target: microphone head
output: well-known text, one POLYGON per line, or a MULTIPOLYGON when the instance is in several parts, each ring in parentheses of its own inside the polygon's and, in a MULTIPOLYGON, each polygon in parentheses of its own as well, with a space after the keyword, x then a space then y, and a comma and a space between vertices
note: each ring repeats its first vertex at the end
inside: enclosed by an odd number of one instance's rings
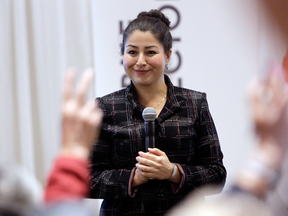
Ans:
POLYGON ((143 119, 146 121, 154 121, 157 115, 157 113, 155 109, 151 107, 147 107, 143 110, 142 115, 143 119))

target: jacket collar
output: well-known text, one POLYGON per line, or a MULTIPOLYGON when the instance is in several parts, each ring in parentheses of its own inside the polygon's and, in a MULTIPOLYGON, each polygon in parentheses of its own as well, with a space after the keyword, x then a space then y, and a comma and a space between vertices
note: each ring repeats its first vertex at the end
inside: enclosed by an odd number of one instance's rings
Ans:
MULTIPOLYGON (((158 119, 160 122, 166 119, 171 115, 179 108, 180 108, 180 105, 183 100, 184 99, 180 96, 177 97, 175 87, 168 76, 164 73, 165 82, 167 86, 168 91, 167 94, 167 100, 165 105, 163 109, 158 117, 158 119)), ((138 110, 142 113, 145 107, 138 102, 137 97, 136 90, 131 80, 130 86, 129 84, 126 89, 125 94, 126 97, 131 104, 133 108, 138 110)))

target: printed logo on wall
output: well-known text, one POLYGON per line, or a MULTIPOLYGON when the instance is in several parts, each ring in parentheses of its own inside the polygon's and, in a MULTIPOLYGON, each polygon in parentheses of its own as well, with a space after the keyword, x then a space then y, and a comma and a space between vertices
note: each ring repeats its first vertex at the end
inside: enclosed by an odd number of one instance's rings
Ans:
MULTIPOLYGON (((175 7, 171 5, 165 5, 159 8, 159 10, 165 14, 165 11, 171 13, 171 12, 175 14, 176 20, 171 21, 171 33, 173 33, 173 30, 177 28, 181 22, 181 18, 179 10, 175 7)), ((173 66, 169 66, 167 71, 166 69, 165 72, 168 75, 177 73, 181 67, 182 61, 181 55, 179 50, 173 50, 171 59, 173 59, 173 66)), ((130 80, 128 76, 124 73, 121 79, 121 87, 125 87, 130 84, 130 80)), ((125 28, 121 19, 119 22, 119 34, 122 35, 125 28)), ((173 44, 182 42, 181 41, 181 37, 173 37, 173 44)), ((178 83, 175 85, 182 87, 182 79, 180 76, 178 79, 178 83)), ((119 64, 123 65, 123 60, 121 60, 119 64)), ((126 22, 130 24, 131 21, 126 22)), ((121 48, 121 43, 120 46, 121 48)))

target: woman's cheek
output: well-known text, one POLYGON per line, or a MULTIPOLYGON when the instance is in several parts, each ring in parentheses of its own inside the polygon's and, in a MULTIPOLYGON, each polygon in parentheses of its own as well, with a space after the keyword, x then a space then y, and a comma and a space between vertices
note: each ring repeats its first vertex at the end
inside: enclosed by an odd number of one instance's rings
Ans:
POLYGON ((128 68, 134 65, 135 63, 135 59, 131 57, 127 56, 124 56, 123 61, 124 68, 128 68))
POLYGON ((162 58, 152 58, 149 60, 149 64, 154 67, 157 68, 162 68, 163 67, 164 69, 165 65, 165 60, 164 62, 162 58))

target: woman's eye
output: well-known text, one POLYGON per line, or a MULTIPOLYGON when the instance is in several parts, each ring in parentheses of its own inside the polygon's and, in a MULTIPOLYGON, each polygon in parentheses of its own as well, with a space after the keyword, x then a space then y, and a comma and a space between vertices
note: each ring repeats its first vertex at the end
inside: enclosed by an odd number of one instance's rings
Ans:
POLYGON ((132 55, 136 54, 136 51, 131 50, 127 53, 132 55))
POLYGON ((156 52, 151 50, 151 51, 146 52, 150 55, 156 54, 156 52))

